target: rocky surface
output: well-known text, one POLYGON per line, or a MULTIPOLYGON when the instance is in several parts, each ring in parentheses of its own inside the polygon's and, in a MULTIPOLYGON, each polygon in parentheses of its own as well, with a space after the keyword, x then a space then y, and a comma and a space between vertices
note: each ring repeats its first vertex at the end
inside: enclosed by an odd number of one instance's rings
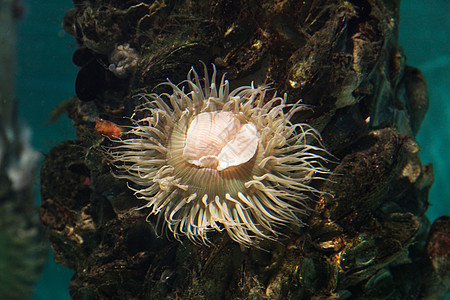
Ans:
POLYGON ((425 214, 428 204, 428 191, 433 181, 432 165, 421 164, 415 138, 428 106, 426 84, 419 70, 407 65, 397 40, 399 1, 193 1, 75 1, 73 9, 67 12, 63 26, 79 43, 72 60, 80 69, 75 83, 76 95, 66 107, 77 131, 77 140, 64 142, 52 149, 46 158, 41 170, 42 205, 41 220, 49 228, 56 261, 76 271, 69 290, 73 299, 434 299, 443 298, 449 287, 448 251, 449 247, 448 217, 443 217, 430 224, 425 214), (266 241, 257 248, 242 249, 225 234, 217 233, 210 236, 215 246, 203 247, 156 237, 153 228, 154 218, 145 221, 148 211, 131 209, 143 205, 123 182, 113 177, 110 163, 101 148, 111 142, 95 129, 100 119, 112 122, 107 124, 127 125, 137 101, 132 95, 142 92, 164 92, 164 88, 157 85, 168 78, 175 83, 182 82, 192 65, 201 71, 201 61, 209 66, 214 62, 220 74, 226 73, 232 88, 251 83, 271 83, 278 94, 288 93, 289 102, 294 103, 301 99, 314 109, 298 112, 294 121, 309 122, 320 131, 327 149, 336 159, 328 166, 334 173, 316 187, 330 194, 317 200, 307 222, 308 226, 297 232, 289 232, 276 242, 266 241))

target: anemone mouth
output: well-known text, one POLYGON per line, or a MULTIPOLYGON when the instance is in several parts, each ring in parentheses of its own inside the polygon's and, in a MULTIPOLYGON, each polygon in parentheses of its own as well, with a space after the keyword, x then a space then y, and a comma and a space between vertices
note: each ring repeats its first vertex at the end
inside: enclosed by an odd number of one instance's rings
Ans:
POLYGON ((237 116, 231 112, 222 111, 220 112, 204 112, 195 116, 189 125, 186 133, 179 137, 184 143, 182 157, 190 163, 202 168, 212 168, 221 171, 234 166, 238 166, 248 161, 255 155, 258 145, 259 140, 257 134, 256 126, 252 123, 241 124, 241 122, 237 116))
POLYGON ((149 202, 144 206, 152 209, 150 214, 158 214, 179 241, 183 235, 195 243, 208 244, 207 232, 225 230, 233 240, 246 246, 254 245, 263 238, 275 239, 278 234, 277 228, 284 225, 303 226, 302 217, 306 215, 311 194, 318 195, 322 193, 309 185, 311 180, 329 172, 323 165, 326 160, 320 154, 326 152, 322 148, 319 134, 308 124, 293 124, 289 121, 295 112, 304 107, 300 104, 294 105, 286 114, 283 109, 287 107, 286 98, 276 97, 266 99, 267 87, 244 86, 229 92, 227 81, 222 77, 220 85, 216 86, 216 72, 215 68, 210 82, 205 68, 204 88, 194 68, 187 74, 188 91, 170 82, 165 83, 173 89, 172 94, 159 94, 140 95, 146 102, 136 110, 132 119, 133 125, 127 139, 118 139, 109 152, 118 171, 116 176, 133 182, 136 196, 149 202), (137 119, 137 112, 144 112, 145 118, 137 119), (315 140, 319 146, 313 146, 308 143, 315 140))

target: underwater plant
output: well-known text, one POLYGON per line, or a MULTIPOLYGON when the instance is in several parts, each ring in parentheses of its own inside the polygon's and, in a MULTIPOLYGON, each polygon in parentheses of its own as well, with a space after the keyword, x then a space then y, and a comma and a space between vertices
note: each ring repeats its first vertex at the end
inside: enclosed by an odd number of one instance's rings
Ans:
POLYGON ((303 225, 302 216, 307 215, 310 208, 308 202, 312 194, 321 195, 320 191, 309 185, 310 181, 329 171, 322 165, 325 161, 319 133, 308 124, 291 122, 291 118, 297 111, 305 109, 305 105, 298 103, 290 106, 286 103, 287 97, 268 96, 269 86, 245 86, 229 91, 229 82, 222 76, 220 83, 216 82, 217 73, 215 68, 210 80, 205 66, 204 86, 195 70, 191 69, 185 82, 178 86, 169 81, 162 84, 171 87, 172 93, 138 95, 145 102, 137 107, 131 119, 132 125, 125 137, 113 140, 118 144, 109 148, 112 161, 119 171, 116 175, 133 183, 130 187, 140 199, 148 201, 145 206, 152 209, 149 215, 158 214, 158 222, 163 219, 178 241, 183 235, 195 243, 208 244, 207 233, 213 230, 221 231, 225 229, 231 238, 238 243, 248 246, 264 238, 275 238, 278 234, 276 227, 289 224, 298 227, 303 225))

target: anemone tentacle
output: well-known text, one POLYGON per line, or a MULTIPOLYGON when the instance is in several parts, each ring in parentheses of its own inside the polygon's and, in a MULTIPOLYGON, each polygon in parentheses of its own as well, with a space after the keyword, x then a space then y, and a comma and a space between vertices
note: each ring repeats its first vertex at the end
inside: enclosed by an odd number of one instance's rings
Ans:
POLYGON ((324 151, 319 133, 308 124, 291 122, 292 115, 307 106, 300 103, 287 104, 287 97, 267 96, 268 86, 245 86, 229 91, 229 82, 222 76, 218 86, 216 82, 216 67, 210 79, 205 66, 205 77, 202 81, 192 67, 185 81, 177 86, 169 81, 161 84, 171 87, 172 93, 136 95, 145 102, 136 109, 131 119, 132 126, 128 133, 114 140, 116 144, 109 148, 108 152, 116 169, 116 176, 129 181, 137 197, 147 201, 146 207, 151 208, 150 214, 157 214, 159 222, 164 222, 178 241, 184 236, 196 244, 209 244, 208 233, 212 231, 226 231, 233 240, 246 246, 256 245, 262 238, 274 239, 279 235, 278 227, 288 225, 302 226, 304 217, 310 212, 309 200, 322 194, 319 190, 310 185, 311 181, 329 173, 325 165, 324 151))

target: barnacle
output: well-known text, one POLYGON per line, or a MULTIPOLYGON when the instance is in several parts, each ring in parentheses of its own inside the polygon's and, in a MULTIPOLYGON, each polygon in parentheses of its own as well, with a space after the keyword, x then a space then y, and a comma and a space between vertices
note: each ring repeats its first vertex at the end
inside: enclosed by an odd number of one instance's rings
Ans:
POLYGON ((109 60, 110 64, 108 67, 109 70, 114 73, 117 77, 122 78, 126 78, 136 66, 139 56, 135 49, 131 48, 129 44, 124 44, 118 46, 113 50, 109 56, 109 60))
POLYGON ((329 171, 323 166, 325 150, 321 148, 321 140, 317 131, 307 124, 291 124, 291 118, 298 110, 305 109, 303 104, 287 105, 287 97, 268 96, 268 86, 245 86, 229 91, 229 84, 223 75, 218 86, 216 80, 216 68, 210 80, 205 66, 204 85, 194 69, 189 72, 186 81, 179 85, 169 82, 163 83, 173 89, 171 94, 144 94, 138 95, 145 102, 137 108, 131 119, 133 125, 127 134, 115 140, 116 144, 109 149, 110 156, 117 169, 116 176, 132 183, 130 187, 138 198, 148 201, 145 207, 151 208, 150 215, 154 214, 164 221, 177 239, 185 236, 195 243, 208 244, 207 233, 214 230, 221 231, 225 229, 233 240, 246 246, 250 246, 265 238, 273 239, 279 234, 277 228, 284 225, 303 226, 302 218, 310 211, 308 203, 311 196, 322 194, 309 183, 329 171))

